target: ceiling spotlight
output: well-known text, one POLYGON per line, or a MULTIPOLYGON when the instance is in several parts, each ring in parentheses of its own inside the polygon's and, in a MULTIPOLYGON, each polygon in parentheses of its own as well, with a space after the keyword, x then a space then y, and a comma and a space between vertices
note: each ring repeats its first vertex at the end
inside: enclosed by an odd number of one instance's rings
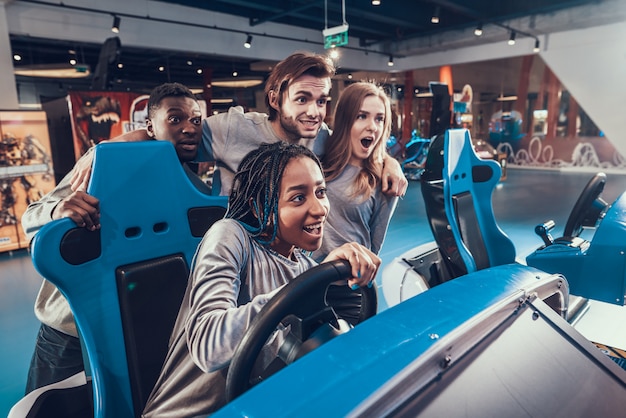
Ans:
POLYGON ((508 41, 509 46, 510 45, 514 45, 515 43, 516 33, 515 31, 511 31, 510 37, 508 41))
POLYGON ((111 26, 111 31, 115 33, 119 33, 120 24, 121 20, 119 16, 115 15, 113 15, 114 18, 112 28, 111 26))
POLYGON ((250 35, 248 35, 244 44, 244 47, 249 49, 250 47, 251 49, 252 36, 250 35))
POLYGON ((120 62, 120 63, 117 64, 117 67, 118 69, 122 69, 124 66, 124 64, 120 62))
POLYGON ((431 23, 436 24, 438 24, 440 20, 440 6, 436 6, 436 7, 433 14, 431 18, 431 23))
POLYGON ((159 66, 158 69, 159 72, 161 72, 165 71, 165 67, 163 66, 159 66))
POLYGON ((13 57, 14 60, 17 61, 21 61, 22 59, 21 55, 17 54, 14 54, 13 57))
POLYGON ((533 52, 537 53, 540 52, 540 43, 539 39, 536 39, 535 42, 534 49, 533 47, 533 52))
POLYGON ((234 77, 237 77, 238 75, 238 73, 235 69, 232 73, 233 78, 234 77))
POLYGON ((352 79, 353 77, 353 76, 350 72, 347 76, 348 79, 352 79))
POLYGON ((337 48, 333 47, 330 51, 329 54, 330 58, 334 60, 336 60, 338 57, 339 59, 339 52, 337 48))
POLYGON ((190 60, 187 60, 186 63, 189 67, 190 66, 194 63, 190 60))
POLYGON ((196 71, 197 74, 202 74, 203 72, 204 71, 200 68, 199 67, 196 71))
POLYGON ((372 0, 371 3, 374 6, 379 6, 381 4, 381 0, 372 0))
POLYGON ((483 24, 481 23, 479 23, 475 29, 474 32, 475 36, 481 36, 483 32, 483 24))
POLYGON ((394 65, 394 62, 392 54, 391 56, 390 54, 389 59, 387 65, 391 67, 392 66, 394 65))
POLYGON ((69 57, 69 61, 70 65, 75 66, 77 63, 76 51, 70 49, 69 51, 68 49, 69 57))

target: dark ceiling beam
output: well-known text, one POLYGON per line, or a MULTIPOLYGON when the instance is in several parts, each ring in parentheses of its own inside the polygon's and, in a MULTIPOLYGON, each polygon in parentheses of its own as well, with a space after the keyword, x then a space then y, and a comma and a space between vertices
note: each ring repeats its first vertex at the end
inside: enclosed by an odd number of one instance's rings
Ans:
MULTIPOLYGON (((549 13, 586 4, 597 2, 603 0, 553 0, 551 1, 545 1, 527 2, 534 4, 526 6, 521 2, 512 2, 512 7, 506 7, 506 13, 504 10, 498 14, 497 19, 491 18, 495 21, 503 22, 509 20, 531 15, 536 15, 549 13)), ((476 7, 470 8, 465 6, 466 1, 442 0, 423 0, 437 6, 446 9, 473 19, 480 20, 488 18, 488 12, 484 11, 476 10, 476 7)), ((483 5, 487 7, 492 7, 490 2, 475 2, 472 4, 483 5)))
MULTIPOLYGON (((446 10, 468 18, 467 27, 480 23, 485 24, 491 24, 500 27, 509 31, 513 31, 522 36, 532 38, 538 41, 537 35, 529 33, 519 29, 514 28, 503 22, 529 15, 526 13, 522 14, 518 13, 514 14, 498 16, 498 20, 487 16, 483 13, 474 9, 450 0, 424 0, 427 2, 446 10)), ((422 37, 432 35, 440 31, 424 32, 407 35, 404 40, 422 37)), ((364 40, 359 44, 364 47, 370 47, 374 45, 379 44, 384 41, 378 40, 364 40)), ((587 2, 590 0, 572 0, 571 3, 577 4, 587 2)), ((533 11, 533 15, 542 13, 542 11, 533 11)))
MULTIPOLYGON (((178 25, 190 27, 194 27, 233 33, 237 33, 274 39, 278 39, 308 44, 319 45, 324 45, 321 35, 319 41, 294 37, 249 31, 235 28, 179 21, 170 19, 152 17, 148 15, 140 15, 131 13, 115 12, 117 16, 151 21, 178 25)), ((64 9, 81 11, 91 13, 112 15, 113 12, 102 10, 95 10, 90 8, 59 3, 51 3, 40 0, 19 0, 20 2, 36 4, 47 7, 66 8, 64 9)), ((359 47, 343 46, 344 49, 383 55, 388 55, 383 51, 371 50, 359 47)))
MULTIPOLYGON (((432 4, 474 20, 474 22, 467 22, 471 24, 481 23, 486 24, 492 24, 508 30, 515 30, 518 34, 537 39, 535 35, 511 27, 504 22, 524 17, 533 16, 549 13, 590 3, 599 0, 566 0, 547 2, 538 2, 529 12, 526 7, 512 7, 508 8, 506 13, 498 13, 497 18, 489 15, 488 11, 478 10, 471 8, 465 6, 465 1, 460 2, 451 0, 426 0, 432 4)), ((477 3, 489 7, 490 3, 477 3)))
MULTIPOLYGON (((259 1, 253 2, 245 0, 217 0, 216 2, 230 5, 234 5, 259 11, 262 14, 268 14, 264 17, 249 17, 250 26, 255 26, 270 21, 274 22, 283 17, 291 17, 296 20, 312 22, 314 24, 319 24, 320 31, 325 28, 326 22, 322 17, 317 17, 313 14, 307 14, 302 12, 309 9, 322 6, 324 4, 324 0, 311 1, 307 3, 302 3, 298 6, 286 10, 272 7, 259 1)), ((348 14, 361 17, 368 20, 379 21, 387 24, 396 25, 401 24, 410 26, 411 22, 397 20, 375 13, 362 13, 357 9, 351 9, 348 14)), ((351 24, 348 22, 353 31, 373 33, 381 38, 389 38, 389 33, 381 30, 377 30, 376 26, 351 24)), ((341 13, 341 7, 336 4, 327 4, 328 11, 332 12, 334 17, 334 12, 341 13)))
MULTIPOLYGON (((260 2, 252 2, 244 0, 217 0, 217 2, 230 5, 234 4, 243 7, 256 10, 263 14, 268 14, 264 17, 250 17, 250 26, 255 26, 265 22, 271 21, 275 22, 279 19, 285 17, 292 17, 295 21, 308 22, 319 25, 320 32, 325 28, 326 22, 323 17, 308 13, 303 13, 303 11, 313 8, 323 6, 324 0, 319 0, 306 3, 300 3, 300 5, 287 10, 274 8, 260 2)), ((385 38, 389 36, 387 32, 375 29, 371 24, 366 26, 350 24, 350 28, 355 31, 374 33, 380 37, 385 38)), ((328 5, 328 11, 341 13, 341 8, 337 5, 328 5)), ((381 20, 381 16, 377 14, 372 14, 369 19, 381 20)), ((387 18, 382 16, 383 21, 387 18)))
MULTIPOLYGON (((221 3, 230 6, 236 6, 256 10, 260 10, 271 13, 279 12, 280 9, 270 6, 259 0, 255 1, 241 0, 209 0, 217 3, 221 3)), ((198 3, 194 3, 194 7, 206 10, 210 10, 217 11, 213 8, 206 7, 198 3)))
POLYGON ((472 8, 470 8, 456 2, 448 0, 429 0, 429 2, 436 6, 440 6, 442 8, 465 16, 477 20, 482 20, 485 16, 481 13, 472 8))
POLYGON ((318 4, 324 3, 324 0, 319 1, 315 2, 312 1, 307 4, 304 4, 298 7, 291 8, 278 13, 273 14, 263 18, 250 18, 250 25, 253 26, 267 22, 272 21, 288 16, 296 14, 312 7, 317 7, 318 4))
MULTIPOLYGON (((416 19, 402 19, 379 13, 369 11, 360 7, 358 8, 352 8, 347 10, 347 14, 352 17, 360 18, 374 22, 387 24, 398 27, 417 27, 419 26, 416 19)), ((333 8, 333 11, 341 10, 341 8, 335 5, 331 6, 329 4, 329 9, 333 8)), ((414 16, 414 13, 405 13, 406 17, 414 16)), ((368 26, 367 30, 370 31, 372 28, 368 26)), ((374 10, 373 8, 368 10, 374 10)))
MULTIPOLYGON (((377 30, 375 24, 365 26, 356 24, 354 21, 351 23, 349 18, 347 15, 346 19, 349 25, 349 32, 353 31, 365 32, 377 35, 383 38, 389 37, 389 33, 382 30, 377 30)), ((298 18, 312 22, 317 22, 320 26, 320 31, 325 28, 327 22, 321 17, 316 17, 312 15, 305 15, 299 14, 298 18)), ((338 6, 333 6, 329 5, 328 8, 330 12, 333 12, 332 20, 342 23, 340 19, 336 19, 337 16, 341 16, 341 8, 338 6)), ((378 18, 382 17, 377 15, 377 19, 378 18)))

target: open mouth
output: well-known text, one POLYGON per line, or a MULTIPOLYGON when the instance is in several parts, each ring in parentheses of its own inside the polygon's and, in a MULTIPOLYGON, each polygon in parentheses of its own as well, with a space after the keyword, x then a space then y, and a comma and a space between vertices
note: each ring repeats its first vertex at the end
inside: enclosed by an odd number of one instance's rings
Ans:
POLYGON ((304 226, 304 231, 310 234, 318 236, 321 235, 322 231, 322 223, 312 225, 304 226))
POLYGON ((306 127, 310 129, 313 128, 318 127, 316 126, 320 123, 319 122, 318 120, 301 120, 301 123, 306 127))
POLYGON ((189 151, 193 151, 197 149, 198 145, 197 143, 193 142, 182 142, 178 145, 183 149, 189 151))
POLYGON ((372 145, 373 141, 373 139, 371 138, 363 138, 362 140, 361 138, 361 143, 364 148, 368 148, 372 145))

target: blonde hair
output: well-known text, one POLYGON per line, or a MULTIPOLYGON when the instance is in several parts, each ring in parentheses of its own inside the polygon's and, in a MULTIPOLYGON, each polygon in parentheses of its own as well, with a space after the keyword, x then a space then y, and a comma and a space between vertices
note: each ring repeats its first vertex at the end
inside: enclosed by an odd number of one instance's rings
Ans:
POLYGON ((372 96, 380 98, 385 108, 383 130, 381 139, 375 146, 368 159, 363 162, 362 168, 353 185, 351 195, 354 197, 361 196, 363 201, 369 198, 373 190, 380 185, 386 141, 391 131, 391 113, 390 100, 382 87, 370 82, 357 82, 344 89, 340 96, 334 112, 334 129, 332 134, 326 142, 322 163, 326 180, 331 181, 340 175, 348 164, 352 155, 351 129, 361 109, 362 104, 366 97, 372 96))

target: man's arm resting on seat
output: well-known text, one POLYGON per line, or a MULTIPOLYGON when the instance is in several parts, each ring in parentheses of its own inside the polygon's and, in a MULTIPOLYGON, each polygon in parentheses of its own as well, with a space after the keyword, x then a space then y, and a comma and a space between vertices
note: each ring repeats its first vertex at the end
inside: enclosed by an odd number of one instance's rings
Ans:
MULTIPOLYGON (((86 191, 90 180, 92 164, 93 164, 93 153, 91 153, 89 157, 79 159, 74 167, 72 177, 70 178, 71 188, 74 191, 86 191)), ((106 142, 135 142, 139 141, 150 140, 146 129, 137 129, 107 140, 106 142)))
POLYGON ((408 186, 408 182, 402 170, 400 163, 395 159, 386 153, 385 154, 383 162, 382 181, 382 189, 383 193, 389 196, 394 196, 403 197, 406 192, 408 186))
MULTIPOLYGON (((55 188, 40 199, 30 204, 22 216, 21 223, 27 237, 31 239, 38 230, 44 225, 53 220, 65 217, 70 217, 79 227, 83 227, 93 230, 100 227, 100 221, 99 202, 97 198, 89 195, 82 191, 72 192, 70 184, 70 179, 73 173, 71 170, 59 183, 55 188)), ((79 163, 84 159, 90 159, 93 152, 89 152, 79 159, 79 163)))

